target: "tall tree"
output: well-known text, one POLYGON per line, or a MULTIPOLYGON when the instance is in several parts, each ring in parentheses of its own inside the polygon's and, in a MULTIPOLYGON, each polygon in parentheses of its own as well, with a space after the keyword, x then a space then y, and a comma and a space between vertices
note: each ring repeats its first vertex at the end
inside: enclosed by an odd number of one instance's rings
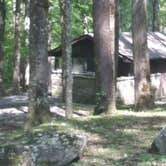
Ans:
POLYGON ((135 106, 137 110, 145 109, 152 106, 153 104, 153 99, 151 95, 150 73, 150 69, 149 58, 147 51, 147 44, 146 15, 146 0, 132 0, 132 28, 133 44, 134 64, 135 85, 135 106))
POLYGON ((159 0, 152 0, 151 4, 152 2, 152 31, 159 31, 160 30, 159 21, 159 0))
POLYGON ((47 24, 48 26, 48 0, 30 0, 30 54, 30 75, 29 96, 29 104, 28 113, 29 113, 27 122, 25 126, 25 130, 30 130, 32 126, 36 124, 43 123, 50 120, 50 111, 48 97, 48 65, 48 29, 47 24))
POLYGON ((14 19, 13 17, 14 23, 14 60, 13 77, 13 93, 17 94, 18 92, 19 94, 20 82, 20 12, 21 0, 13 0, 13 5, 14 19))
POLYGON ((29 79, 29 74, 28 70, 29 64, 29 49, 28 51, 29 45, 29 38, 30 22, 30 0, 24 0, 24 10, 23 8, 24 12, 24 45, 21 45, 25 47, 24 50, 25 50, 24 53, 26 55, 22 56, 21 60, 20 69, 21 75, 21 79, 20 83, 23 90, 23 91, 27 91, 26 90, 27 83, 29 79))
POLYGON ((25 17, 24 24, 25 35, 26 33, 25 37, 26 35, 25 39, 25 43, 27 48, 29 47, 29 37, 30 23, 30 0, 24 0, 25 12, 24 19, 25 17))
POLYGON ((61 30, 62 28, 61 37, 62 47, 63 65, 63 78, 64 82, 63 87, 65 87, 64 90, 65 94, 64 92, 66 111, 66 116, 67 118, 71 118, 72 116, 72 79, 72 54, 71 37, 71 0, 60 0, 61 16, 61 30))
POLYGON ((0 0, 0 96, 3 96, 4 95, 3 80, 3 50, 4 40, 5 24, 5 17, 6 13, 5 6, 5 0, 0 0))
POLYGON ((98 84, 99 92, 102 96, 99 96, 104 100, 100 102, 105 105, 104 111, 109 114, 113 113, 116 109, 116 73, 115 68, 116 65, 115 60, 117 44, 116 33, 116 23, 117 5, 117 1, 115 0, 95 0, 93 1, 94 5, 93 13, 94 19, 94 36, 95 52, 97 63, 97 80, 98 84))

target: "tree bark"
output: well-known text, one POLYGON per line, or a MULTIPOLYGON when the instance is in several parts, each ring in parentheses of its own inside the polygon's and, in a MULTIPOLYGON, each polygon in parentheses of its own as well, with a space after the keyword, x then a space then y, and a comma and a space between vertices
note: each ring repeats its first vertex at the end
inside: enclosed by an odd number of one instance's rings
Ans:
POLYGON ((98 101, 106 107, 102 107, 103 111, 109 114, 115 113, 116 109, 116 70, 115 72, 116 66, 116 62, 115 64, 116 58, 115 59, 116 51, 116 47, 117 49, 116 43, 117 39, 116 38, 116 23, 117 5, 115 0, 94 0, 94 14, 93 12, 94 20, 94 34, 95 54, 97 62, 97 78, 99 90, 99 94, 101 94, 100 99, 102 99, 102 101, 98 101))
POLYGON ((28 76, 28 74, 26 74, 27 68, 29 64, 29 48, 28 50, 29 46, 29 39, 30 23, 30 0, 24 0, 24 28, 25 40, 26 54, 21 63, 23 64, 21 66, 23 67, 22 72, 22 85, 23 91, 26 91, 27 90, 27 86, 26 83, 29 78, 27 78, 28 76))
POLYGON ((159 0, 152 0, 152 30, 153 32, 158 31, 160 31, 159 16, 159 0))
POLYGON ((0 0, 0 96, 3 96, 4 94, 3 79, 3 49, 4 41, 5 25, 5 17, 6 13, 5 6, 5 0, 0 0))
POLYGON ((65 7, 65 0, 59 0, 60 11, 60 15, 61 31, 61 42, 62 58, 62 99, 64 103, 65 101, 65 87, 66 89, 65 82, 65 77, 66 73, 65 75, 65 69, 64 71, 65 67, 65 62, 66 64, 65 59, 64 53, 63 51, 65 50, 64 45, 62 42, 65 41, 65 31, 64 33, 65 27, 64 29, 65 23, 64 17, 65 7))
POLYGON ((66 111, 66 118, 71 118, 72 116, 72 85, 73 81, 72 76, 72 54, 71 37, 71 0, 60 0, 61 16, 61 23, 62 35, 61 39, 62 45, 63 66, 63 82, 64 92, 66 111))
POLYGON ((135 84, 135 106, 136 110, 140 110, 150 108, 153 104, 153 99, 151 93, 150 73, 150 69, 149 58, 147 51, 147 44, 146 15, 146 5, 145 0, 136 0, 138 1, 133 0, 132 3, 132 22, 133 28, 132 26, 133 44, 134 66, 135 84))
POLYGON ((18 94, 20 89, 20 10, 21 0, 13 0, 13 4, 14 20, 14 59, 13 76, 13 92, 14 94, 18 94))
POLYGON ((31 20, 30 29, 30 44, 29 42, 30 49, 29 54, 30 52, 30 77, 29 98, 28 119, 26 124, 25 127, 26 130, 31 130, 31 126, 39 124, 41 123, 48 122, 50 119, 50 111, 48 97, 48 79, 49 75, 48 70, 48 50, 47 52, 48 46, 48 26, 47 28, 48 22, 48 1, 46 0, 31 0, 30 3, 30 22, 31 20))

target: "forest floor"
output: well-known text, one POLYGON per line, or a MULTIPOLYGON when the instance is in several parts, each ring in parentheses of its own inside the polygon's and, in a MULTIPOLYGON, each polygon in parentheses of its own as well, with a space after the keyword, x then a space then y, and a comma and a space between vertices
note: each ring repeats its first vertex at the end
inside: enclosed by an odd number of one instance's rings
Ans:
MULTIPOLYGON (((152 142, 155 137, 159 132, 162 127, 166 126, 166 105, 159 105, 152 110, 148 110, 144 112, 134 112, 131 107, 120 107, 116 115, 110 116, 103 115, 101 116, 92 116, 93 106, 81 105, 75 105, 75 118, 71 120, 64 120, 64 118, 58 118, 54 117, 52 125, 55 122, 55 127, 62 126, 66 127, 71 130, 80 130, 84 132, 88 137, 88 145, 83 155, 80 160, 72 164, 71 166, 166 166, 166 157, 160 155, 147 153, 152 142)), ((26 112, 26 108, 20 110, 21 107, 18 108, 6 109, 0 109, 0 136, 10 133, 16 133, 21 130, 25 122, 26 112)), ((59 108, 60 112, 63 112, 63 110, 59 108)), ((57 107, 53 107, 55 109, 58 111, 57 107)))
POLYGON ((149 153, 148 150, 155 136, 159 133, 160 129, 166 126, 166 105, 159 105, 152 110, 144 112, 134 112, 131 107, 126 108, 124 107, 119 109, 116 115, 108 117, 109 116, 93 116, 82 118, 76 119, 69 122, 72 126, 78 126, 78 128, 89 134, 89 142, 86 150, 81 160, 77 163, 73 164, 73 166, 166 166, 166 156, 163 156, 149 153))

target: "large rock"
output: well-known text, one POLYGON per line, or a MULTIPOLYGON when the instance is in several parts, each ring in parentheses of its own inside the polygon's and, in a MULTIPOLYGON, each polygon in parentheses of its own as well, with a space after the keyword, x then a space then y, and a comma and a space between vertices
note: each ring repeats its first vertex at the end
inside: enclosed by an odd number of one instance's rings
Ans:
POLYGON ((159 134, 154 140, 149 151, 153 153, 158 153, 159 154, 166 155, 166 127, 162 129, 159 134))
POLYGON ((44 132, 39 132, 31 134, 25 134, 16 140, 12 141, 13 142, 9 141, 7 143, 0 145, 0 165, 9 166, 63 166, 68 165, 74 160, 79 158, 83 151, 85 147, 87 141, 86 136, 83 135, 78 133, 74 133, 58 132, 54 130, 48 130, 43 133, 44 132))

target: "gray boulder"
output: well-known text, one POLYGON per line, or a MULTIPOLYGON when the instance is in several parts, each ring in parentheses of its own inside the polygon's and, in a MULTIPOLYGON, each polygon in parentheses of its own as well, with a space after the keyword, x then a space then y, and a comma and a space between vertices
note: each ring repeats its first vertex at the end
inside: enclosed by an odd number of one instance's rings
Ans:
POLYGON ((85 136, 79 133, 73 133, 59 132, 52 130, 43 133, 39 132, 31 134, 26 134, 22 136, 16 140, 0 145, 0 165, 11 166, 63 166, 68 165, 74 160, 79 159, 86 145, 87 140, 85 136))
POLYGON ((151 148, 148 150, 152 153, 156 153, 164 155, 166 155, 166 127, 162 129, 158 135, 154 140, 152 143, 151 148))

